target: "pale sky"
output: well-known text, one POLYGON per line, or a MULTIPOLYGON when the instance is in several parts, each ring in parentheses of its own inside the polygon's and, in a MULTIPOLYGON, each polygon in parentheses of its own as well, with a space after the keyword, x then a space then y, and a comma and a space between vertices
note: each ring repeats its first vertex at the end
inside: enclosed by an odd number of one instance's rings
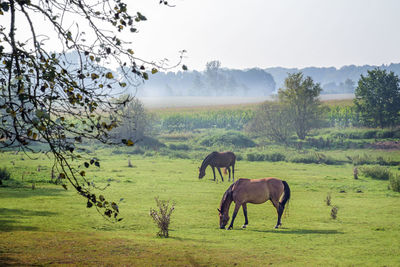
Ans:
POLYGON ((223 0, 170 0, 169 3, 177 5, 171 9, 158 4, 157 0, 136 0, 129 3, 131 9, 140 11, 149 19, 139 25, 139 32, 132 41, 136 55, 152 60, 168 58, 172 61, 178 57, 178 51, 184 49, 188 51, 185 63, 191 69, 203 70, 207 60, 220 60, 223 67, 234 68, 243 68, 258 67, 262 68, 279 66, 300 68, 309 66, 340 67, 346 65, 379 65, 400 62, 400 0, 223 0))
MULTIPOLYGON (((139 33, 129 36, 135 55, 149 61, 157 61, 167 57, 172 63, 177 62, 180 50, 188 50, 184 62, 190 69, 204 70, 206 62, 213 60, 221 61, 222 67, 242 69, 256 67, 263 68, 280 66, 285 67, 341 67, 345 65, 380 65, 400 62, 400 0, 169 0, 175 7, 170 8, 159 4, 159 0, 126 0, 132 15, 139 11, 147 17, 148 21, 140 22, 137 26, 139 33)), ((47 42, 53 50, 59 47, 58 43, 51 44, 58 38, 52 38, 47 42)), ((46 24, 41 19, 38 23, 43 32, 47 33, 46 24)), ((0 25, 9 23, 4 16, 0 16, 0 25)))

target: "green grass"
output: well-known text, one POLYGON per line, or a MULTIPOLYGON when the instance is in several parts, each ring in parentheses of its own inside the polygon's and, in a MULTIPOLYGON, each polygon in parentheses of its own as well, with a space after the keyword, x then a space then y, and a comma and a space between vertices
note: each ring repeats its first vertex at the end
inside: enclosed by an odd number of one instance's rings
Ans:
POLYGON ((12 181, 4 181, 11 187, 0 187, 0 265, 96 265, 223 266, 227 265, 252 266, 278 265, 285 266, 340 266, 344 265, 397 266, 400 260, 400 215, 397 210, 400 203, 400 194, 388 189, 388 181, 375 180, 361 176, 359 180, 353 180, 353 165, 296 164, 285 162, 255 162, 241 161, 237 163, 236 177, 257 178, 273 176, 286 180, 291 187, 292 193, 289 210, 283 218, 283 229, 274 230, 276 212, 270 203, 259 205, 248 204, 249 227, 243 231, 240 227, 244 221, 242 210, 238 214, 233 231, 219 230, 217 209, 222 196, 230 183, 211 182, 212 171, 208 168, 204 180, 197 180, 199 160, 185 159, 173 159, 158 156, 145 158, 135 155, 130 156, 133 168, 128 167, 127 155, 112 154, 106 149, 97 151, 96 156, 101 158, 101 168, 88 168, 87 174, 100 186, 106 185, 108 179, 112 178, 111 186, 103 193, 110 200, 124 198, 120 205, 122 221, 116 224, 106 221, 93 209, 85 209, 85 200, 71 190, 66 191, 61 187, 46 183, 50 179, 51 161, 41 154, 36 160, 28 160, 27 156, 8 152, 0 154, 1 164, 11 172, 12 181), (156 236, 157 230, 149 214, 150 208, 156 207, 155 196, 176 202, 176 209, 172 215, 170 238, 164 239, 156 236), (331 207, 325 204, 326 193, 331 193, 332 204, 339 208, 336 221, 330 218, 331 207), (36 181, 36 190, 31 189, 31 181, 36 181), (41 165, 41 171, 37 172, 37 165, 41 165))

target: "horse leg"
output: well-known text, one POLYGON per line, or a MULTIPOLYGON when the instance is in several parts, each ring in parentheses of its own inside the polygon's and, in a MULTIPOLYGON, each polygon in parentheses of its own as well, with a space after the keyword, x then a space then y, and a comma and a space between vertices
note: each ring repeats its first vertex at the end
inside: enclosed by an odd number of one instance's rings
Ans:
POLYGON ((281 217, 283 213, 284 208, 279 201, 280 200, 272 200, 271 198, 271 201, 276 209, 277 211, 278 218, 277 219, 277 223, 275 227, 274 227, 275 229, 279 228, 280 225, 281 227, 281 217))
POLYGON ((220 167, 217 167, 217 169, 221 177, 223 183, 224 180, 221 172, 220 167))
POLYGON ((231 230, 233 228, 233 224, 236 216, 241 205, 240 203, 236 203, 235 206, 234 212, 233 213, 231 222, 229 228, 228 226, 228 230, 231 230))
POLYGON ((232 165, 232 182, 234 182, 234 165, 232 165))
POLYGON ((246 228, 248 224, 247 210, 247 206, 245 202, 244 204, 242 204, 243 211, 245 219, 245 222, 243 226, 242 227, 242 228, 246 228))
POLYGON ((212 166, 212 169, 214 177, 214 181, 216 181, 215 168, 216 167, 212 166))
POLYGON ((227 169, 229 173, 229 180, 228 181, 232 180, 231 179, 231 171, 230 167, 227 167, 227 169))

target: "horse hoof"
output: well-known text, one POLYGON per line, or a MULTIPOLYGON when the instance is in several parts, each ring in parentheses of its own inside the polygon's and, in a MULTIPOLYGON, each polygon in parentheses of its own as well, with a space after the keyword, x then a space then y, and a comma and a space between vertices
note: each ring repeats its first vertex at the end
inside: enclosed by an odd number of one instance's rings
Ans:
POLYGON ((242 227, 243 229, 247 228, 247 225, 243 225, 242 227))
POLYGON ((274 229, 278 229, 279 227, 277 224, 274 228, 274 229))

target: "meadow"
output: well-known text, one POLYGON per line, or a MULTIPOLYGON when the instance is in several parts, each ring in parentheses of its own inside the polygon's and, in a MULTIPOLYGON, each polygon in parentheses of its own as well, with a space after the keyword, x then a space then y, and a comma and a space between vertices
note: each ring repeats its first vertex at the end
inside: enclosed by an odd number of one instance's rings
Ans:
MULTIPOLYGON (((264 266, 268 265, 289 266, 398 266, 400 262, 400 193, 389 189, 389 181, 370 178, 361 173, 356 181, 353 176, 353 167, 361 162, 370 166, 381 165, 398 174, 399 149, 378 149, 367 145, 376 142, 376 135, 383 136, 381 129, 366 135, 367 130, 327 128, 311 136, 316 140, 341 139, 349 144, 333 143, 327 147, 319 147, 310 140, 303 144, 301 148, 288 148, 267 142, 255 136, 256 146, 249 147, 224 146, 226 129, 199 130, 190 132, 163 131, 158 137, 165 146, 160 148, 135 147, 131 148, 111 148, 88 143, 89 157, 100 157, 100 167, 88 168, 86 176, 100 188, 107 187, 102 194, 118 202, 123 220, 117 223, 108 222, 93 208, 86 208, 86 201, 73 190, 64 190, 61 186, 50 183, 52 160, 42 153, 28 154, 5 151, 0 154, 1 167, 7 167, 13 179, 4 182, 4 186, 0 188, 0 265, 80 265, 189 266, 264 266), (288 182, 292 192, 289 208, 282 219, 282 229, 273 229, 276 222, 276 211, 270 202, 260 205, 248 205, 249 224, 247 229, 241 229, 244 219, 242 209, 238 213, 233 230, 219 230, 218 208, 223 194, 230 184, 225 176, 225 181, 212 181, 212 171, 208 168, 204 179, 198 180, 198 169, 202 160, 210 151, 224 148, 232 149, 241 157, 236 166, 236 178, 278 177, 288 182), (161 238, 156 235, 158 229, 149 215, 150 208, 156 207, 155 196, 175 203, 169 238, 161 238), (221 142, 211 146, 204 145, 205 137, 213 135, 219 137, 221 142), (275 161, 268 157, 255 156, 278 153, 284 156, 275 161), (331 217, 332 206, 338 207, 336 220, 331 217), (328 195, 332 198, 330 206, 325 202, 328 195), (133 164, 128 168, 128 159, 133 164)), ((195 118, 204 116, 201 111, 193 109, 181 113, 195 118)), ((240 111, 231 114, 235 118, 241 118, 240 111)), ((214 114, 220 114, 222 108, 215 108, 214 114)), ((172 117, 180 110, 169 111, 172 117)), ((382 141, 397 140, 393 136, 382 141)), ((249 110, 253 110, 245 106, 238 109, 249 110)))

